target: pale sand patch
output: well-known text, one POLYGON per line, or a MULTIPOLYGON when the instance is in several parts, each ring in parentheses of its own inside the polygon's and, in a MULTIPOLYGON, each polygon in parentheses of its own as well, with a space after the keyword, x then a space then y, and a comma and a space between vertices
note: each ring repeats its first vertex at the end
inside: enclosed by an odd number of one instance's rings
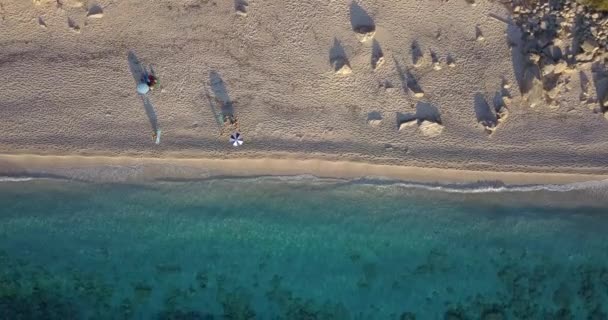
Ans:
POLYGON ((0 174, 13 175, 55 176, 96 181, 147 181, 157 179, 193 179, 217 176, 263 176, 267 175, 284 176, 309 175, 326 178, 341 178, 348 179, 365 177, 374 178, 386 178, 413 182, 436 183, 468 183, 484 181, 498 181, 511 185, 544 184, 564 184, 568 183, 607 180, 608 174, 549 173, 480 171, 413 167, 408 166, 386 165, 347 161, 280 159, 249 159, 245 158, 235 159, 204 159, 109 157, 17 155, 0 155, 0 174))

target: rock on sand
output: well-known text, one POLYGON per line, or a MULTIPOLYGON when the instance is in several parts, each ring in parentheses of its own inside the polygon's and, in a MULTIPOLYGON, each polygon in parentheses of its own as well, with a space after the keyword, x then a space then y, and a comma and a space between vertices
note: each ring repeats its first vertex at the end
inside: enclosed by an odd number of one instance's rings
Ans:
POLYGON ((444 128, 444 126, 438 123, 424 120, 426 121, 421 122, 418 129, 422 135, 429 137, 434 137, 439 136, 442 132, 444 128))
POLYGON ((354 30, 356 34, 357 38, 360 42, 367 42, 373 39, 373 38, 375 34, 375 28, 372 26, 362 26, 358 27, 354 30))
POLYGON ((371 127, 376 127, 380 125, 382 121, 382 119, 371 119, 369 120, 368 121, 368 125, 373 126, 371 127))
POLYGON ((87 15, 88 18, 102 18, 103 16, 103 10, 100 5, 95 5, 90 8, 89 9, 87 15))
POLYGON ((347 75, 352 73, 352 70, 345 59, 338 57, 339 58, 335 58, 332 62, 332 65, 335 73, 339 75, 347 75))
POLYGON ((413 127, 416 125, 417 125, 417 119, 413 118, 413 119, 406 120, 404 121, 399 124, 399 129, 397 130, 401 131, 405 129, 413 127))

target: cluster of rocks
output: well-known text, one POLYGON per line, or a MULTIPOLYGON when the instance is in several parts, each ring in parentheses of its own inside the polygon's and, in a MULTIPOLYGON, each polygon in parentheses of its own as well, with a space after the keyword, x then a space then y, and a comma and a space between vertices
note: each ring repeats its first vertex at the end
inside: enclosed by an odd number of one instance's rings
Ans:
MULTIPOLYGON (((569 90, 569 74, 577 70, 587 70, 596 65, 603 65, 608 57, 608 15, 597 11, 574 0, 525 1, 521 0, 511 0, 513 21, 522 31, 522 42, 520 48, 525 59, 526 66, 524 70, 522 92, 531 107, 535 107, 546 103, 553 107, 558 107, 560 93, 569 90)), ((606 111, 608 104, 604 97, 598 97, 598 101, 602 107, 602 112, 606 111)), ((583 101, 588 102, 590 97, 585 96, 583 101)), ((511 43, 514 47, 517 43, 511 43)))
MULTIPOLYGON (((599 49, 605 50, 608 46, 608 16, 574 0, 552 0, 534 1, 512 0, 513 10, 512 16, 516 24, 522 29, 525 37, 540 39, 543 47, 550 44, 551 40, 557 38, 577 46, 585 45, 584 54, 599 49)), ((573 47, 570 58, 575 57, 577 48, 573 47)))
POLYGON ((440 135, 444 131, 444 126, 438 121, 425 120, 414 118, 404 120, 399 123, 399 132, 409 128, 417 127, 419 133, 424 136, 431 137, 435 137, 440 135))
MULTIPOLYGON (((80 0, 34 0, 33 3, 38 6, 50 5, 54 5, 58 9, 62 10, 81 9, 85 8, 86 12, 85 19, 99 19, 104 16, 104 12, 102 6, 95 4, 90 6, 86 6, 84 2, 80 0)), ((79 33, 81 32, 81 27, 79 23, 72 17, 68 17, 67 22, 67 26, 72 32, 79 33)), ((43 16, 39 16, 37 20, 39 26, 44 29, 49 28, 43 16)), ((89 22, 85 20, 84 25, 86 26, 89 22)))
POLYGON ((493 117, 488 119, 489 118, 481 119, 479 122, 479 124, 484 130, 487 134, 492 135, 508 118, 512 100, 508 90, 512 86, 505 80, 503 80, 502 89, 496 95, 494 99, 494 109, 492 113, 493 117))

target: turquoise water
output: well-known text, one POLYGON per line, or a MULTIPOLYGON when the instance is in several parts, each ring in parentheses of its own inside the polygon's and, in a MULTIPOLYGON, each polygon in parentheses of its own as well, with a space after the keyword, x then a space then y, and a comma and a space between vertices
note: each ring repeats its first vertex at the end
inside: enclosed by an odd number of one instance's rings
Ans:
POLYGON ((57 180, 0 181, 0 319, 494 319, 606 319, 608 311, 608 194, 602 184, 564 187, 531 187, 502 190, 498 188, 429 188, 400 184, 301 179, 260 178, 256 179, 219 179, 191 182, 157 182, 134 185, 89 183, 57 180))

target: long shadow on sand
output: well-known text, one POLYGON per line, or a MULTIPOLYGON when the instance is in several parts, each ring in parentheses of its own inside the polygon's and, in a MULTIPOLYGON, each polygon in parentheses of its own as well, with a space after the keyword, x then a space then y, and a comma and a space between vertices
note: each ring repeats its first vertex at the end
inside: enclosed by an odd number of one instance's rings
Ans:
POLYGON ((513 47, 511 51, 513 68, 515 77, 521 94, 524 94, 530 91, 534 75, 530 73, 530 64, 527 57, 524 52, 524 43, 523 34, 519 27, 518 27, 512 23, 508 25, 507 32, 509 41, 513 47))
POLYGON ((605 65, 601 63, 595 63, 592 68, 594 86, 596 91, 597 101, 599 104, 599 112, 605 113, 608 109, 605 105, 605 102, 608 101, 608 71, 605 65))
POLYGON ((420 101, 416 105, 416 113, 398 113, 396 118, 397 122, 397 127, 403 123, 415 120, 420 124, 424 121, 428 121, 440 124, 442 124, 441 115, 439 109, 435 106, 427 102, 420 101))
POLYGON ((485 98, 481 93, 476 93, 474 99, 474 105, 477 121, 477 122, 482 123, 491 124, 495 124, 497 120, 496 116, 487 102, 485 98))
POLYGON ((209 80, 212 91, 216 101, 220 103, 221 105, 220 109, 223 116, 234 115, 234 105, 232 100, 231 100, 224 82, 219 73, 215 71, 211 71, 209 74, 209 80))
POLYGON ((423 56, 422 50, 419 44, 416 40, 414 40, 411 45, 411 50, 412 64, 417 65, 420 61, 420 60, 423 56))
POLYGON ((369 14, 360 5, 353 1, 350 6, 350 18, 352 30, 356 32, 367 31, 371 31, 375 30, 375 24, 373 20, 369 14))
POLYGON ((158 130, 158 122, 156 113, 154 108, 151 102, 147 96, 143 95, 141 95, 141 97, 144 107, 146 113, 150 123, 153 132, 156 133, 158 130))
POLYGON ((129 67, 133 77, 136 83, 140 83, 145 77, 147 73, 145 68, 141 63, 133 51, 129 51, 128 56, 129 67))
POLYGON ((329 61, 330 65, 334 67, 336 71, 341 70, 342 66, 346 65, 350 67, 350 63, 347 57, 347 55, 340 41, 335 37, 333 44, 329 51, 329 61))
POLYGON ((411 92, 416 95, 424 92, 418 82, 416 78, 409 69, 404 69, 395 57, 393 56, 394 61, 397 73, 401 82, 402 88, 405 93, 411 92))

